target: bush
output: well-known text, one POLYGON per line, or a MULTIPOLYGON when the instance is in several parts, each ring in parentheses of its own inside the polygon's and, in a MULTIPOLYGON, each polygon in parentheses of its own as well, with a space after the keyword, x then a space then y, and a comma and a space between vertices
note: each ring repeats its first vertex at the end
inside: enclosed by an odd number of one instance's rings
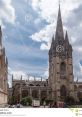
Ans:
POLYGON ((29 97, 24 97, 26 98, 22 98, 21 103, 22 105, 27 106, 31 106, 32 104, 32 99, 29 97))

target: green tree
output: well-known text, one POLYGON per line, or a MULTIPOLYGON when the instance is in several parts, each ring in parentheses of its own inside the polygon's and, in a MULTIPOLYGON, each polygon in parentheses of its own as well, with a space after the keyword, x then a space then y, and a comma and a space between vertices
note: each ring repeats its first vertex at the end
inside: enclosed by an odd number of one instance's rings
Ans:
POLYGON ((24 97, 23 99, 22 97, 21 103, 22 105, 27 106, 31 106, 32 105, 32 101, 31 97, 24 97))

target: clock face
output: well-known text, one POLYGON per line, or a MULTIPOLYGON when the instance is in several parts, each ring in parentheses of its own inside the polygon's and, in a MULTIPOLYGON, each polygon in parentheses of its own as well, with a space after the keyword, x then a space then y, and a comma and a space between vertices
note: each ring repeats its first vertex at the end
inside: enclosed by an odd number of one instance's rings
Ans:
POLYGON ((64 47, 61 45, 59 45, 56 47, 56 51, 59 52, 63 52, 64 51, 64 47))

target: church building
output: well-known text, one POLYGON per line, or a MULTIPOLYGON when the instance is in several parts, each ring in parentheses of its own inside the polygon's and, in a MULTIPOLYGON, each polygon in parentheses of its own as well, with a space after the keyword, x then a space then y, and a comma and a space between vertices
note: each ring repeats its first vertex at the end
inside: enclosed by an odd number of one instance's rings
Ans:
POLYGON ((7 85, 8 81, 7 79, 8 69, 8 62, 7 58, 5 54, 5 49, 2 44, 2 34, 1 25, 0 27, 0 107, 4 107, 7 103, 8 94, 7 90, 8 84, 7 85))
POLYGON ((64 34, 62 21, 61 14, 60 5, 59 7, 58 17, 57 21, 56 32, 52 39, 51 48, 50 46, 49 55, 49 86, 51 87, 52 91, 52 97, 55 98, 57 99, 55 100, 59 100, 64 99, 68 96, 74 96, 74 83, 73 68, 73 63, 72 52, 73 50, 71 44, 70 44, 68 35, 67 30, 64 36, 64 34))

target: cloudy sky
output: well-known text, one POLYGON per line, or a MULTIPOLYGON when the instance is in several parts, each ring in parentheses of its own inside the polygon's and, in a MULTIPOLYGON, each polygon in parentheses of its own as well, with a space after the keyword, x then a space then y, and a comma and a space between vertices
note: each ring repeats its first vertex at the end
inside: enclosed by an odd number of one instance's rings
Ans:
MULTIPOLYGON (((3 35, 3 42, 6 49, 6 54, 8 58, 9 64, 9 80, 12 73, 14 73, 16 77, 17 75, 20 76, 20 74, 25 75, 29 74, 33 76, 38 76, 36 77, 42 76, 46 78, 48 74, 48 51, 50 47, 52 37, 53 33, 55 36, 55 30, 57 19, 59 3, 59 0, 0 0, 0 24, 2 25, 3 35)), ((80 81, 82 78, 82 0, 61 0, 61 7, 62 17, 64 28, 64 33, 67 29, 68 30, 69 38, 71 45, 72 43, 73 49, 73 59, 74 71, 74 75, 75 79, 78 77, 80 81)))

